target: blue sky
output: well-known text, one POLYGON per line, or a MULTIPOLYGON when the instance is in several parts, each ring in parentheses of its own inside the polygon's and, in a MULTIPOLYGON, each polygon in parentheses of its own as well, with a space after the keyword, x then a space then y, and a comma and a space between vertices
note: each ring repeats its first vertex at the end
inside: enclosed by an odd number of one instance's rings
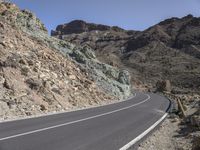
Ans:
POLYGON ((195 16, 200 17, 200 0, 10 0, 18 5, 22 9, 28 9, 35 13, 42 21, 45 25, 49 31, 56 28, 57 25, 69 22, 73 20, 78 19, 84 20, 88 22, 104 24, 114 26, 118 26, 127 29, 139 30, 143 30, 167 18, 174 17, 182 17, 188 14, 191 14, 195 16))

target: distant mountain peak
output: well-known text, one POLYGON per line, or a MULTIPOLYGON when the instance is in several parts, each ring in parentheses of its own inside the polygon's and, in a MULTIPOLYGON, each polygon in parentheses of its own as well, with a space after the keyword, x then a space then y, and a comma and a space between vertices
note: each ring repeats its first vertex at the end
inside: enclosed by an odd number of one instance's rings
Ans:
POLYGON ((85 32, 94 31, 94 30, 99 31, 105 31, 109 30, 120 31, 124 31, 123 29, 117 26, 113 26, 113 27, 106 25, 91 23, 87 23, 86 21, 80 20, 75 20, 71 21, 71 22, 60 25, 57 26, 55 31, 52 31, 51 33, 53 36, 61 34, 73 34, 73 33, 77 34, 85 32))

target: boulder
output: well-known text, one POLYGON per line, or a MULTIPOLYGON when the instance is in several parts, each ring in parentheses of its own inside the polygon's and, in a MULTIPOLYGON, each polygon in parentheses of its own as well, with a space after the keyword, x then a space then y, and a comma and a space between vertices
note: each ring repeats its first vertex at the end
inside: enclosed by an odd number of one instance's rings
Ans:
POLYGON ((191 116, 190 121, 192 126, 200 128, 200 116, 198 115, 193 115, 195 116, 191 116))
POLYGON ((42 85, 42 81, 38 79, 32 78, 30 78, 26 80, 27 85, 28 84, 31 89, 38 90, 42 85))
POLYGON ((40 106, 40 110, 43 111, 47 110, 47 109, 45 105, 41 104, 40 106))
POLYGON ((158 81, 156 84, 157 91, 162 92, 171 92, 171 84, 169 80, 161 80, 163 81, 158 81))

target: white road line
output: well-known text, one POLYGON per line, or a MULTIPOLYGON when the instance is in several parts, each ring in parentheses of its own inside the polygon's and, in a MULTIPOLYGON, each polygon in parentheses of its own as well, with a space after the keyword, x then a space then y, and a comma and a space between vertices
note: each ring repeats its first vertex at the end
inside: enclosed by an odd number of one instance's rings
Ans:
POLYGON ((0 141, 4 141, 5 140, 14 138, 26 135, 32 134, 34 133, 43 131, 51 129, 60 127, 72 124, 79 122, 85 121, 88 120, 99 117, 107 115, 121 111, 128 109, 132 107, 134 107, 143 103, 144 103, 150 99, 150 96, 148 94, 144 94, 148 97, 146 99, 140 102, 126 107, 119 109, 115 110, 105 113, 104 113, 97 115, 86 118, 81 119, 65 123, 53 126, 48 127, 35 130, 31 131, 18 134, 6 137, 0 139, 0 141))
POLYGON ((151 131, 159 124, 165 119, 168 114, 169 113, 165 113, 161 118, 150 127, 141 134, 131 141, 125 145, 121 148, 118 150, 127 150, 129 148, 144 137, 145 136, 151 131))
POLYGON ((108 104, 104 104, 99 106, 94 106, 85 108, 81 108, 73 110, 61 112, 57 112, 53 113, 44 114, 36 116, 32 116, 24 118, 14 119, 10 120, 6 120, 0 121, 0 124, 3 123, 11 122, 21 120, 25 120, 30 119, 43 117, 48 116, 60 114, 64 114, 65 113, 78 111, 85 110, 93 108, 96 108, 110 105, 125 102, 123 101, 128 101, 134 98, 135 96, 136 98, 136 93, 133 93, 135 94, 131 97, 124 100, 120 100, 120 101, 108 104))

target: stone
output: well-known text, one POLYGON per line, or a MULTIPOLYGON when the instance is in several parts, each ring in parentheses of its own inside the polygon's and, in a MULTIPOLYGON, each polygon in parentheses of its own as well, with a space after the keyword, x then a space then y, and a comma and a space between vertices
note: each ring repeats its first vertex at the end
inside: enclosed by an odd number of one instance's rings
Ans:
POLYGON ((192 117, 191 115, 190 121, 192 126, 200 128, 200 116, 198 115, 193 115, 192 117))
POLYGON ((27 62, 29 66, 33 66, 34 65, 34 61, 32 60, 28 60, 28 62, 27 62))
POLYGON ((28 73, 31 72, 30 68, 27 66, 23 66, 21 69, 21 74, 25 76, 28 76, 28 73))
POLYGON ((33 114, 29 111, 27 111, 24 113, 28 116, 31 116, 33 114))
POLYGON ((8 79, 5 79, 3 85, 5 88, 9 89, 13 89, 13 86, 11 82, 10 83, 8 79))
POLYGON ((41 104, 40 106, 40 110, 43 111, 47 110, 47 109, 45 105, 41 104))
POLYGON ((26 80, 26 82, 29 86, 31 89, 38 90, 42 85, 42 81, 38 79, 30 78, 26 80))
POLYGON ((76 76, 74 75, 69 75, 69 77, 68 75, 69 79, 74 80, 76 80, 76 76))
POLYGON ((10 109, 15 109, 17 104, 16 103, 16 102, 12 100, 13 101, 8 101, 7 104, 8 105, 10 109))
POLYGON ((62 94, 59 88, 59 87, 55 86, 54 87, 53 86, 51 90, 55 93, 60 94, 58 95, 62 95, 62 94))
POLYGON ((169 80, 165 80, 161 81, 158 81, 156 84, 157 91, 162 92, 171 92, 171 85, 169 80))
POLYGON ((20 59, 19 62, 20 64, 27 65, 27 63, 25 59, 20 59))
POLYGON ((3 84, 5 82, 5 78, 4 77, 0 75, 0 84, 3 84))

